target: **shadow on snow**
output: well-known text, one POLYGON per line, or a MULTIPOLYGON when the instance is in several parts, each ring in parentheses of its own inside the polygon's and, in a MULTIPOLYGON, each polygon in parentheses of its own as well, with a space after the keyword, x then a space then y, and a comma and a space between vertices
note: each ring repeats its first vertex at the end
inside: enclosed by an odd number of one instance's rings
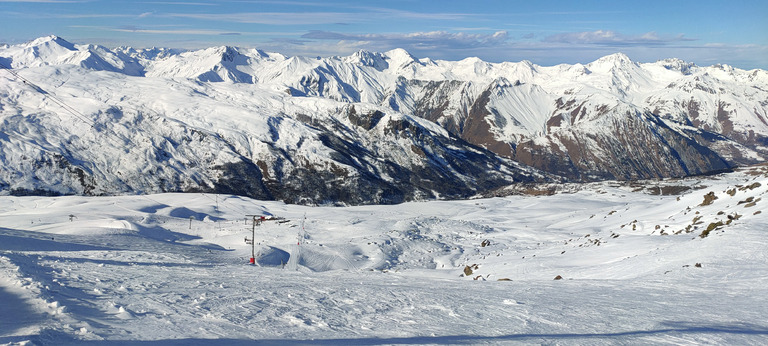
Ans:
POLYGON ((744 323, 720 324, 704 324, 689 322, 679 322, 670 321, 661 323, 661 328, 649 330, 599 333, 543 333, 515 334, 495 336, 465 335, 439 336, 425 336, 378 338, 374 337, 364 338, 345 338, 308 340, 294 339, 269 339, 255 340, 241 339, 205 339, 201 338, 173 339, 144 341, 138 340, 90 341, 76 340, 64 333, 53 331, 46 331, 40 335, 42 343, 54 341, 58 344, 79 344, 142 345, 281 345, 285 344, 298 345, 382 345, 399 344, 403 345, 416 344, 468 344, 494 342, 523 341, 558 340, 584 341, 595 339, 615 339, 630 340, 637 337, 672 335, 678 337, 686 335, 728 334, 735 335, 752 335, 761 339, 768 335, 768 327, 764 326, 744 323))

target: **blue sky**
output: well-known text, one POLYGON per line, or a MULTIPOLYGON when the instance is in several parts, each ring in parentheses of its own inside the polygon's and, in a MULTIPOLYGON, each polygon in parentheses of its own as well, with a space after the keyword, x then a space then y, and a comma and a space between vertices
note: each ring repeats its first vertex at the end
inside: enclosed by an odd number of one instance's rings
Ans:
POLYGON ((768 0, 726 1, 483 1, 429 1, 419 0, 364 1, 330 0, 326 1, 168 0, 164 1, 54 0, 0 0, 0 43, 16 44, 53 33, 75 43, 94 43, 112 47, 122 45, 137 47, 199 48, 222 45, 250 47, 292 55, 322 56, 350 54, 360 49, 375 51, 403 48, 420 58, 455 60, 473 56, 492 62, 529 60, 540 65, 552 65, 563 63, 589 62, 607 54, 622 52, 639 62, 650 62, 665 58, 676 57, 701 65, 724 63, 747 69, 757 68, 768 69, 768 0))

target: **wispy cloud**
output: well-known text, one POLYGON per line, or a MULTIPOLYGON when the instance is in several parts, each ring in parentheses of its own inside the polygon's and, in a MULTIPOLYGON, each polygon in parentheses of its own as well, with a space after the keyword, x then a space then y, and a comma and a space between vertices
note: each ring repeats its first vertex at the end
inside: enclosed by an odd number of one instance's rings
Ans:
MULTIPOLYGON (((452 28, 449 30, 458 32, 471 31, 492 31, 495 29, 493 29, 489 27, 455 27, 457 28, 452 28)), ((500 31, 498 30, 496 30, 496 31, 500 31)))
POLYGON ((427 32, 381 34, 354 34, 326 31, 311 31, 303 34, 299 40, 290 38, 274 40, 261 46, 266 49, 273 49, 287 54, 308 55, 329 55, 350 54, 359 49, 382 51, 403 47, 417 56, 458 61, 468 56, 477 56, 491 62, 530 60, 541 65, 553 65, 561 63, 588 63, 608 54, 623 52, 638 62, 650 62, 669 57, 676 57, 703 65, 731 61, 748 68, 765 65, 768 61, 758 57, 767 56, 768 46, 737 46, 726 44, 707 44, 683 35, 667 36, 652 32, 639 35, 626 35, 614 31, 599 31, 564 33, 547 36, 531 33, 526 34, 515 40, 505 31, 490 33, 433 31, 427 32))
POLYGON ((109 31, 122 32, 142 33, 149 34, 179 35, 240 35, 243 33, 239 33, 228 31, 215 30, 197 29, 150 29, 128 28, 113 28, 109 31))
POLYGON ((169 35, 190 35, 213 36, 241 36, 245 35, 252 36, 295 36, 301 33, 293 32, 237 32, 213 29, 200 29, 178 28, 145 28, 128 25, 116 27, 95 26, 77 25, 72 25, 71 28, 92 29, 105 31, 131 33, 146 34, 169 35))
POLYGON ((328 31, 313 30, 300 37, 306 40, 323 40, 344 41, 347 45, 357 42, 362 46, 387 47, 392 48, 399 47, 409 49, 424 50, 428 49, 435 50, 504 49, 520 48, 522 44, 528 49, 538 48, 545 49, 552 47, 570 47, 587 49, 591 46, 596 47, 638 47, 661 46, 696 41, 683 35, 664 37, 654 32, 650 32, 640 35, 627 35, 608 30, 603 30, 554 34, 535 41, 530 41, 538 36, 529 32, 521 37, 526 43, 514 40, 505 30, 487 33, 450 32, 444 31, 378 34, 351 34, 328 31))
POLYGON ((626 35, 609 30, 599 30, 595 31, 579 32, 557 34, 546 37, 543 41, 553 43, 588 45, 619 46, 658 45, 663 45, 675 42, 695 41, 695 39, 687 38, 682 35, 671 37, 660 37, 656 32, 649 32, 642 35, 626 35))
POLYGON ((271 0, 235 0, 235 2, 246 4, 270 4, 285 5, 305 7, 309 6, 312 7, 332 7, 347 6, 347 4, 342 4, 325 1, 293 1, 271 0))
POLYGON ((366 16, 373 16, 389 18, 394 18, 414 20, 446 21, 457 21, 481 17, 481 15, 466 13, 438 12, 419 12, 387 8, 367 7, 363 7, 366 16))
POLYGON ((494 46, 505 43, 509 38, 506 31, 498 31, 492 34, 478 33, 451 32, 441 31, 407 33, 403 34, 347 34, 325 31, 319 31, 315 30, 300 36, 305 39, 320 40, 355 41, 374 46, 384 46, 393 48, 398 47, 416 49, 463 49, 484 46, 494 46))
POLYGON ((78 28, 95 29, 104 31, 121 32, 134 33, 151 34, 174 35, 204 35, 208 36, 213 35, 241 35, 244 33, 219 30, 207 29, 148 29, 131 26, 112 27, 94 26, 88 26, 74 25, 69 27, 78 28))
MULTIPOLYGON (((282 25, 306 25, 329 24, 340 24, 391 21, 415 21, 454 22, 480 18, 481 16, 475 14, 463 13, 435 12, 419 12, 387 8, 358 6, 354 7, 339 7, 340 5, 314 3, 313 6, 325 6, 331 8, 338 9, 338 11, 321 11, 309 10, 304 2, 287 2, 255 1, 255 3, 274 3, 282 5, 293 5, 302 9, 295 11, 273 12, 253 12, 207 13, 170 13, 170 17, 255 24, 282 25)), ((254 1, 245 1, 250 3, 254 1)))
POLYGON ((84 3, 90 1, 88 0, 0 0, 0 3, 84 3))
POLYGON ((225 14, 209 13, 204 14, 192 13, 178 13, 168 14, 171 17, 207 20, 256 24, 281 25, 293 25, 302 24, 306 25, 321 24, 332 24, 342 22, 356 22, 361 21, 361 16, 352 13, 336 12, 251 12, 247 13, 229 13, 225 14))
POLYGON ((135 3, 140 3, 156 5, 169 5, 190 6, 215 6, 218 4, 207 2, 186 2, 166 1, 155 1, 151 2, 137 2, 135 3))
POLYGON ((46 15, 47 17, 64 18, 75 19, 98 18, 140 18, 146 15, 146 13, 142 14, 125 14, 103 13, 84 13, 82 14, 50 14, 46 15))

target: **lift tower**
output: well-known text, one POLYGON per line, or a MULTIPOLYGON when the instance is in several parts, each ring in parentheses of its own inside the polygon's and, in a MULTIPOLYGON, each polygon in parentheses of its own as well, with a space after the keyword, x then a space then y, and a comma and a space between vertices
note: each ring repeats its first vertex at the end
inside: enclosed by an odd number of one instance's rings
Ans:
POLYGON ((282 217, 276 217, 272 216, 268 217, 261 215, 245 215, 252 218, 252 235, 250 239, 246 237, 244 243, 252 245, 252 254, 249 261, 250 264, 254 265, 256 264, 255 259, 256 259, 255 252, 255 229, 257 225, 261 225, 262 222, 267 221, 276 221, 280 223, 290 222, 282 217))

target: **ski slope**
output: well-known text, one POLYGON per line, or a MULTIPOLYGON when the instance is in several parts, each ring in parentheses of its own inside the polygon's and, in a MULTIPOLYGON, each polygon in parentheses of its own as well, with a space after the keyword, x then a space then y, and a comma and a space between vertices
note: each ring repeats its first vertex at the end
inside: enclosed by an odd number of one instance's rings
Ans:
POLYGON ((768 241, 768 166, 757 166, 718 176, 624 184, 614 182, 556 186, 560 193, 537 196, 514 196, 458 201, 415 202, 389 206, 307 207, 226 195, 194 194, 94 197, 0 197, 0 344, 57 345, 93 343, 183 345, 279 344, 327 345, 346 344, 630 344, 761 344, 768 338, 768 241), (266 221, 255 228, 257 265, 248 265, 252 249, 243 240, 251 235, 252 224, 245 214, 283 217, 289 222, 266 221), (653 191, 684 191, 678 195, 657 194, 653 191))

